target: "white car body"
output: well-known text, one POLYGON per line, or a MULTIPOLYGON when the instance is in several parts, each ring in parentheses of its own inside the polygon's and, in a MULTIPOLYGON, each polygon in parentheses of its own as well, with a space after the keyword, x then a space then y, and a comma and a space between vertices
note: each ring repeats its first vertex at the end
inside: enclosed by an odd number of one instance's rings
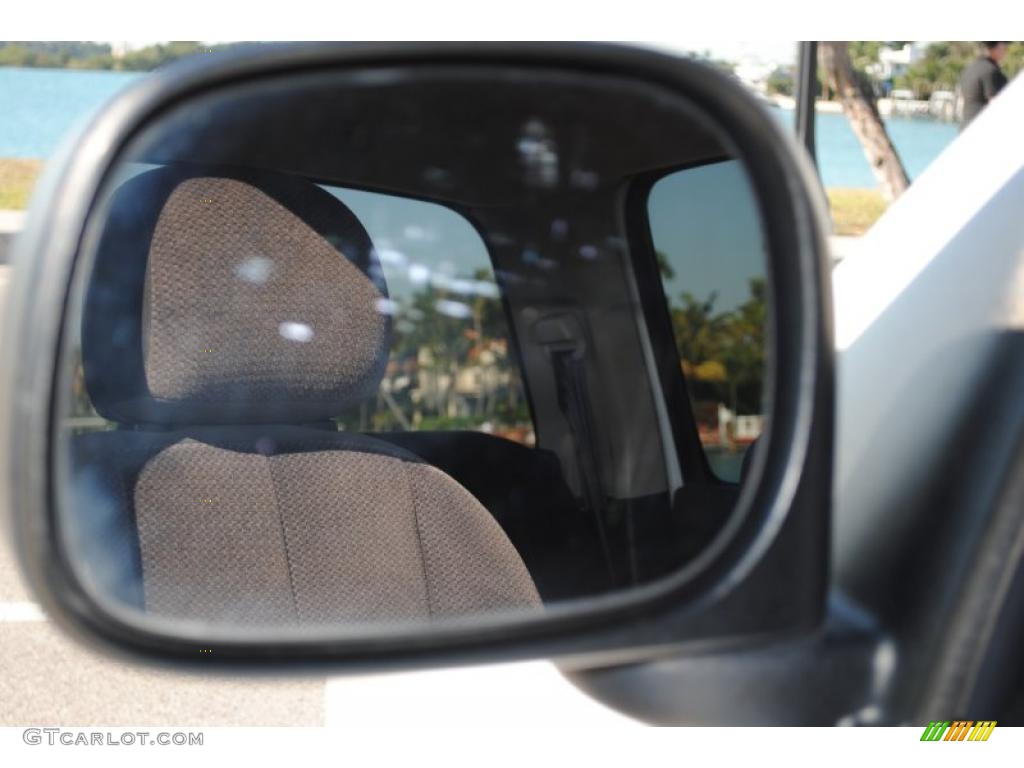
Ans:
MULTIPOLYGON (((985 339, 992 331, 1024 329, 1024 146, 1019 133, 1024 120, 1024 78, 1010 85, 926 170, 834 270, 835 333, 838 358, 837 427, 833 506, 835 568, 842 568, 843 540, 872 535, 871 520, 899 503, 908 473, 928 473, 948 440, 949 411, 966 405, 970 392, 967 386, 986 356, 985 339), (929 398, 907 397, 922 388, 929 398), (892 414, 899 414, 898 429, 891 428, 892 414), (944 418, 935 418, 936 402, 944 411, 944 418)), ((636 723, 590 698, 562 676, 553 662, 533 662, 330 679, 325 701, 328 724, 366 727, 386 721, 415 721, 426 726, 456 722, 480 726, 490 723, 603 727, 636 723)))

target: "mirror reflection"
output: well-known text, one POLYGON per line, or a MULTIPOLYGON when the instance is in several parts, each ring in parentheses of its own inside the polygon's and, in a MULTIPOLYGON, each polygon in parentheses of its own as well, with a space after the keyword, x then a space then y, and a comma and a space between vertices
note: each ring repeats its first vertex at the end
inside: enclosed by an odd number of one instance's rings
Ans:
POLYGON ((127 149, 93 213, 80 257, 65 332, 58 428, 62 541, 85 587, 98 598, 146 616, 211 626, 361 628, 507 613, 532 616, 556 604, 628 590, 675 573, 706 548, 730 517, 764 420, 766 344, 770 305, 759 211, 742 165, 707 118, 677 96, 626 79, 551 70, 420 68, 317 73, 235 86, 189 101, 150 124, 127 149))

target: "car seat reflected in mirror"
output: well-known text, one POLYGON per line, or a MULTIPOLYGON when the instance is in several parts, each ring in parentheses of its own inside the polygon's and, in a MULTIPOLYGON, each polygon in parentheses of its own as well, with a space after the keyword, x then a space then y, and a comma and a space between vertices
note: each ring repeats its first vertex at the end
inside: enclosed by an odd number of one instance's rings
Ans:
POLYGON ((712 545, 737 507, 748 449, 767 426, 772 305, 760 211, 743 166, 713 121, 679 96, 624 78, 540 68, 425 66, 409 70, 378 68, 298 75, 213 90, 164 113, 136 136, 110 175, 93 213, 75 271, 58 375, 58 507, 62 545, 85 590, 119 612, 216 628, 325 628, 338 633, 498 615, 533 616, 565 603, 617 595, 677 573, 712 545))

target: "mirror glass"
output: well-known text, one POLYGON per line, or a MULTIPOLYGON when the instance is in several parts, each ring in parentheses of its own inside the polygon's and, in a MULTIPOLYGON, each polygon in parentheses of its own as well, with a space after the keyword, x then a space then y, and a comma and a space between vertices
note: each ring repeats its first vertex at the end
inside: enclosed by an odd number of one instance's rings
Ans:
POLYGON ((733 482, 740 482, 747 453, 762 431, 765 334, 767 330, 765 264, 761 230, 754 199, 746 183, 742 165, 734 159, 674 171, 657 180, 648 196, 648 217, 675 340, 706 457, 716 477, 733 482))
POLYGON ((762 430, 770 299, 760 211, 742 164, 717 126, 678 94, 629 78, 551 68, 420 66, 329 70, 236 83, 188 99, 151 120, 124 149, 93 207, 78 259, 64 328, 56 419, 58 519, 62 545, 82 585, 109 609, 183 633, 321 629, 340 635, 502 614, 533 617, 561 604, 627 591, 673 574, 706 549, 732 514, 746 473, 745 455, 762 430))

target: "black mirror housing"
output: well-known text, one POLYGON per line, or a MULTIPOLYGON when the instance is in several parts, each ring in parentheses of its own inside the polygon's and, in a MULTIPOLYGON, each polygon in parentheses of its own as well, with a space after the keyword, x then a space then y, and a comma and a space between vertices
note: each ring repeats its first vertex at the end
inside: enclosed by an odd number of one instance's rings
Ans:
MULTIPOLYGON (((623 46, 579 44, 308 44, 255 46, 168 67, 135 84, 109 105, 49 167, 16 250, 3 349, 1 467, 16 547, 28 579, 46 610, 69 631, 102 647, 152 659, 203 666, 329 665, 346 669, 556 656, 569 670, 637 662, 667 653, 741 644, 815 631, 824 617, 828 572, 834 385, 829 269, 824 238, 825 218, 810 161, 789 134, 736 80, 699 63, 623 46), (750 461, 735 509, 710 544, 674 574, 623 592, 551 608, 538 615, 471 617, 427 628, 381 629, 343 637, 318 628, 294 633, 212 631, 203 637, 187 626, 161 628, 99 601, 78 575, 63 532, 60 508, 67 491, 59 469, 58 372, 65 344, 76 268, 102 212, 104 187, 127 148, 173 110, 214 93, 232 93, 265 81, 285 89, 291 78, 372 70, 387 71, 389 85, 431 66, 455 73, 480 69, 555 70, 566 79, 598 76, 674 95, 714 128, 744 167, 759 208, 767 255, 767 281, 773 298, 766 387, 770 416, 750 461), (216 648, 213 655, 199 656, 199 646, 216 648)), ((665 374, 664 390, 679 386, 665 374)))

